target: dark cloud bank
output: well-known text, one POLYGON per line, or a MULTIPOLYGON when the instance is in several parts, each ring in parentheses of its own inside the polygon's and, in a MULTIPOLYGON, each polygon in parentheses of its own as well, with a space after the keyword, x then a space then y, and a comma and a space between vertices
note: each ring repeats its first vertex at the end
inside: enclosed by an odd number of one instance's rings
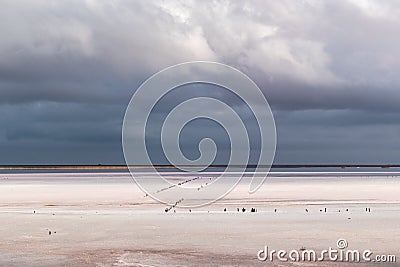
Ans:
MULTIPOLYGON (((208 60, 222 62, 240 69, 256 81, 270 103, 275 116, 278 136, 276 163, 397 163, 400 156, 400 53, 398 47, 400 40, 400 5, 398 1, 216 1, 210 2, 172 1, 102 1, 2 1, 0 9, 0 126, 0 164, 124 164, 121 146, 121 129, 124 112, 131 96, 139 85, 152 74, 170 65, 193 60, 208 60)), ((185 131, 198 139, 206 125, 199 124, 185 131)), ((224 138, 224 134, 216 128, 215 138, 224 138)), ((187 148, 193 145, 185 138, 187 148)), ((221 141, 221 147, 230 148, 221 141)))

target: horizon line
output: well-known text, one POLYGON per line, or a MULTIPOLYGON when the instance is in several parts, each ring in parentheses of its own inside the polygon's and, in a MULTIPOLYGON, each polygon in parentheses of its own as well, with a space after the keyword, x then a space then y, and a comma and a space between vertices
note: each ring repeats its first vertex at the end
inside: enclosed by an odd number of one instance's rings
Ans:
MULTIPOLYGON (((109 164, 105 165, 101 164, 78 164, 76 165, 70 164, 9 164, 7 165, 0 165, 0 170, 66 170, 70 169, 83 170, 90 170, 94 169, 101 170, 121 170, 130 168, 133 169, 144 169, 148 168, 165 169, 173 169, 181 167, 190 168, 195 168, 201 166, 193 165, 181 165, 177 166, 171 165, 132 165, 128 166, 124 164, 114 164, 116 165, 109 164)), ((270 166, 266 165, 257 165, 253 164, 243 165, 234 165, 214 164, 207 167, 208 168, 225 168, 229 166, 231 167, 244 168, 242 167, 253 168, 259 167, 262 168, 322 168, 394 168, 400 168, 400 164, 274 164, 270 166)))

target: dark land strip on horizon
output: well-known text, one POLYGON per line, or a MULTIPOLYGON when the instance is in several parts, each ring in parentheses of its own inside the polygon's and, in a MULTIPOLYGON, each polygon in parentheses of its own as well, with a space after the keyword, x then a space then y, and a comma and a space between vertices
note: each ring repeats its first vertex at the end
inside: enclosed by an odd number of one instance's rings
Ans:
MULTIPOLYGON (((128 165, 105 165, 99 164, 97 165, 0 165, 0 170, 128 170, 128 165)), ((400 164, 274 164, 270 167, 274 169, 277 168, 339 168, 343 169, 348 168, 400 168, 400 164)), ((147 166, 139 165, 135 165, 133 166, 129 166, 129 168, 134 169, 145 169, 153 167, 157 169, 175 169, 178 167, 192 168, 191 167, 195 168, 198 166, 184 166, 162 165, 147 166)), ((264 165, 254 165, 250 164, 246 167, 250 169, 258 167, 263 168, 267 168, 270 166, 264 165)), ((226 168, 228 165, 212 165, 207 168, 226 168)), ((230 167, 236 168, 242 168, 246 166, 242 165, 230 165, 230 167)))

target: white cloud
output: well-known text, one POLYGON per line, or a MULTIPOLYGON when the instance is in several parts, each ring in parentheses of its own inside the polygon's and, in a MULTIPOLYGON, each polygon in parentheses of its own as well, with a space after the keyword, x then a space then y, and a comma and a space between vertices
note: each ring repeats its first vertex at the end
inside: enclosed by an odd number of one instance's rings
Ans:
POLYGON ((400 10, 400 6, 398 1, 388 1, 368 0, 348 0, 362 12, 368 16, 373 18, 380 19, 389 20, 387 19, 394 20, 399 20, 400 10))

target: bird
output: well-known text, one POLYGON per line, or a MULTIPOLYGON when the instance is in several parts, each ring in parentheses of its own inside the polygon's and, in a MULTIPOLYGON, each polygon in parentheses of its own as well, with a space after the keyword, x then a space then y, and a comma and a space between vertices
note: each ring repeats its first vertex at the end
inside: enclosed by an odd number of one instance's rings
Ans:
POLYGON ((306 209, 305 210, 308 214, 308 209, 306 209))
POLYGON ((244 208, 242 208, 242 212, 245 212, 247 210, 244 208))
POLYGON ((225 207, 224 210, 225 213, 227 211, 225 207))

